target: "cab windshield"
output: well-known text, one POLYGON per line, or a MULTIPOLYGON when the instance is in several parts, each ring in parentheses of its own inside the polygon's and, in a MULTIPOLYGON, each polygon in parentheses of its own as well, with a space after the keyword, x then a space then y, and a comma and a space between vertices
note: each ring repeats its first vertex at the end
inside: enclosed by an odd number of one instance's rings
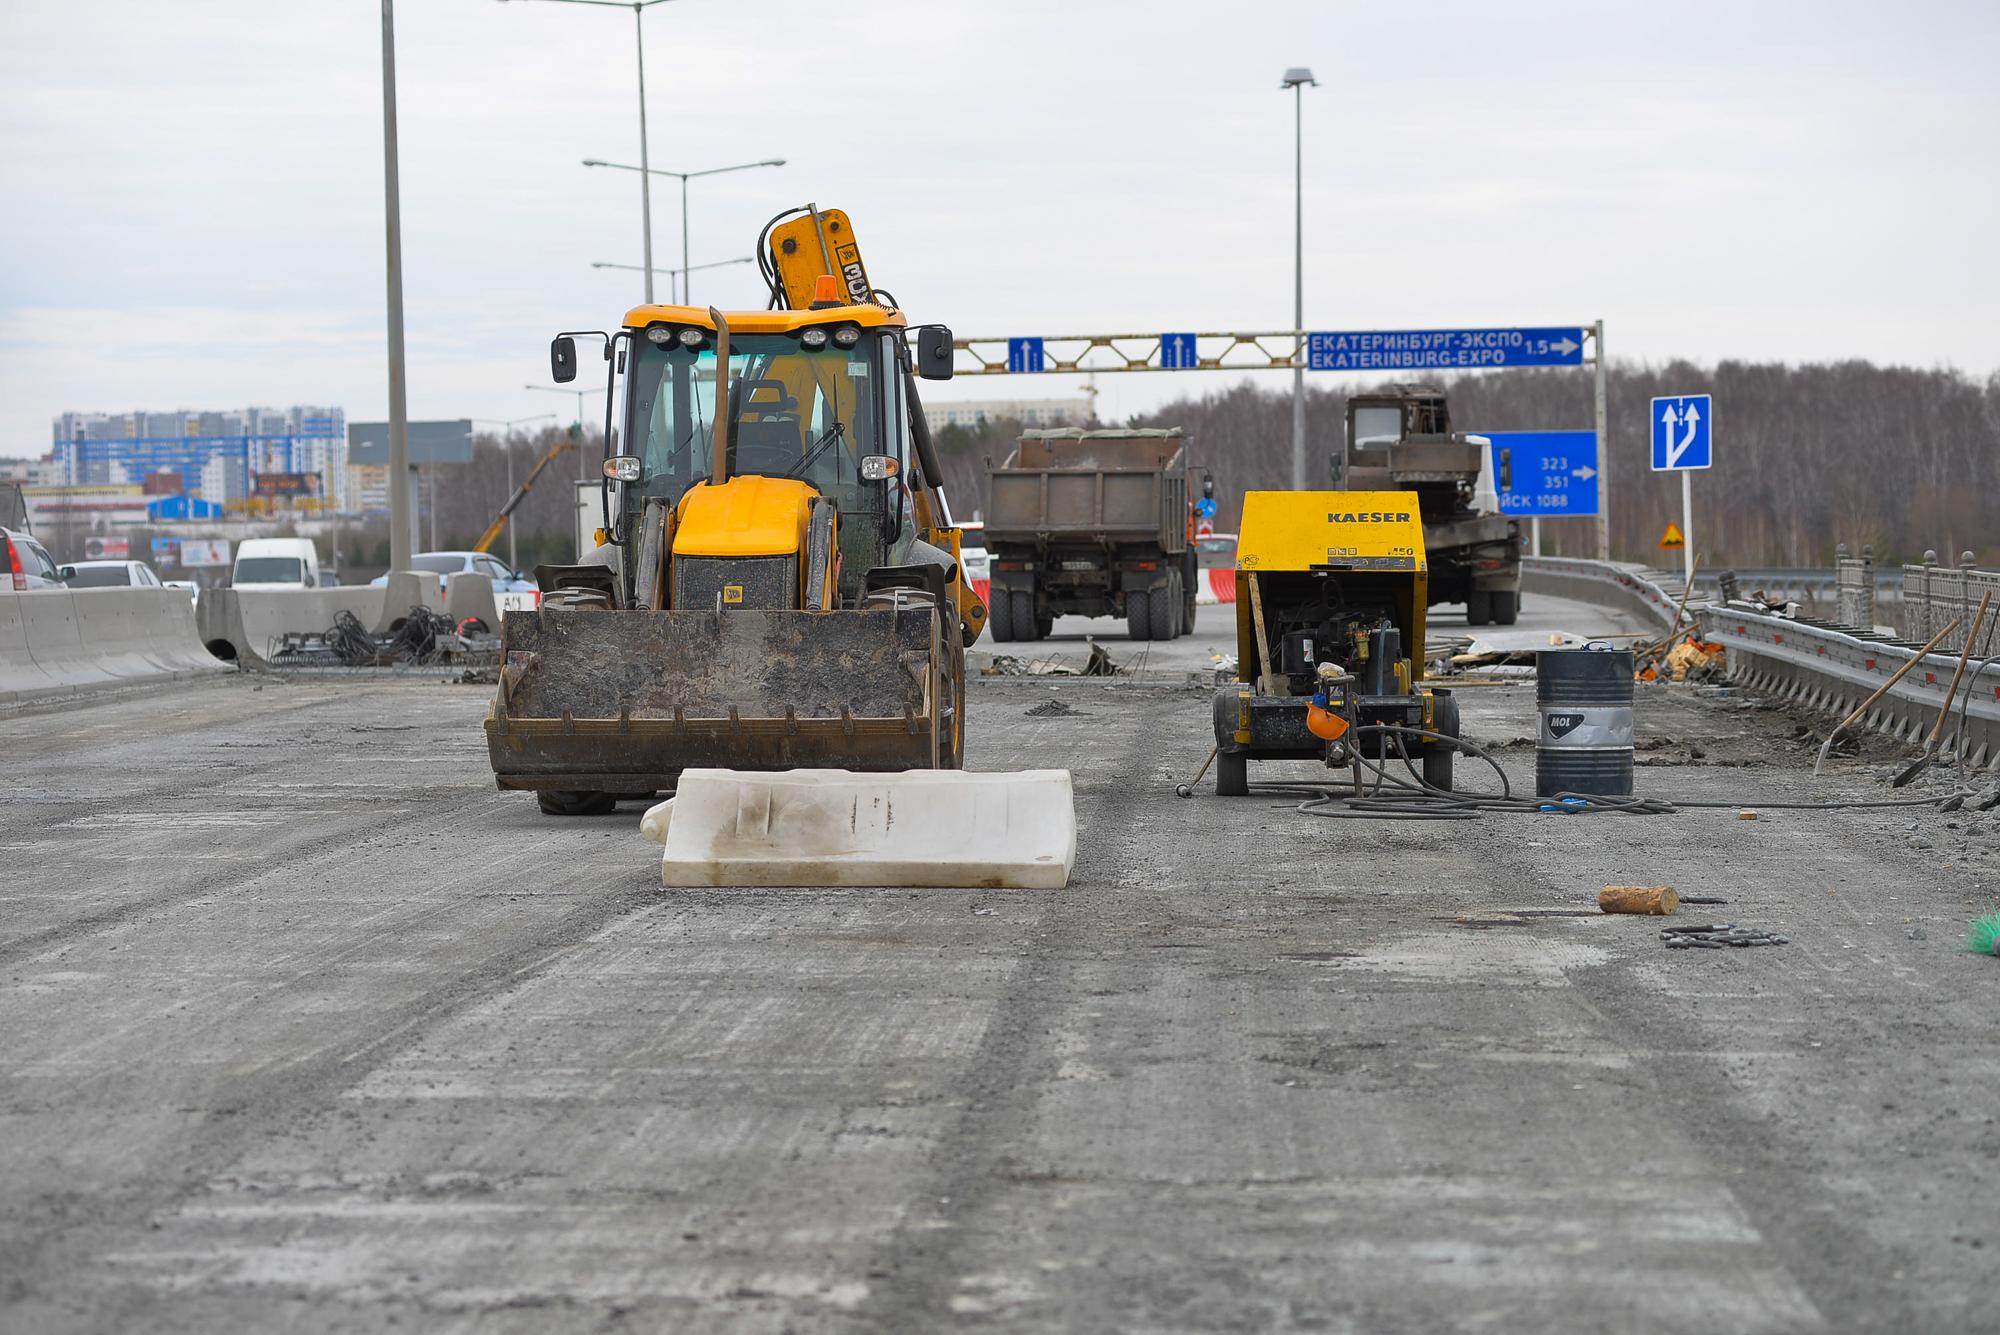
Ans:
MULTIPOLYGON (((880 488, 862 482, 858 464, 865 455, 897 452, 886 448, 880 423, 885 409, 881 365, 885 335, 865 332, 851 346, 841 347, 832 337, 815 350, 790 334, 732 336, 729 349, 728 472, 802 479, 833 500, 842 512, 876 506, 880 488)), ((716 366, 712 334, 697 348, 635 340, 636 360, 628 385, 633 439, 644 464, 641 482, 627 493, 635 509, 645 496, 676 500, 691 485, 712 475, 716 366)))

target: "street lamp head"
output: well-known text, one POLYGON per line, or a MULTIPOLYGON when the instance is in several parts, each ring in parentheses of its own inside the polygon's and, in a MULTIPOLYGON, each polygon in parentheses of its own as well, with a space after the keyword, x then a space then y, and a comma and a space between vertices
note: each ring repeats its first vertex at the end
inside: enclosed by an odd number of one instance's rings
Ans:
POLYGON ((581 164, 589 168, 610 165, 598 159, 583 159, 581 164))
POLYGON ((1304 85, 1318 86, 1317 81, 1308 67, 1291 67, 1285 71, 1281 84, 1281 88, 1292 88, 1304 85))
POLYGON ((759 165, 778 167, 786 165, 786 160, 782 158, 775 158, 762 161, 759 165))

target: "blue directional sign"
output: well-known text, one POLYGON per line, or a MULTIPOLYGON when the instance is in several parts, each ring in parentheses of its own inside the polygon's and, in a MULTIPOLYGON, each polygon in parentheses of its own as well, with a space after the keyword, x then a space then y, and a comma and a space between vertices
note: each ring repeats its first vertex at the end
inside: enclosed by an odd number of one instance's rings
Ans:
POLYGON ((1040 337, 1009 337, 1008 341, 1008 369, 1010 373, 1035 373, 1044 371, 1044 340, 1040 337))
POLYGON ((1308 366, 1312 370, 1361 371, 1494 368, 1582 365, 1584 328, 1578 327, 1395 331, 1317 332, 1308 333, 1308 366))
POLYGON ((1492 441, 1492 472, 1503 514, 1524 517, 1565 517, 1592 516, 1600 512, 1597 433, 1590 430, 1473 432, 1492 441))
POLYGON ((1169 333, 1161 335, 1160 364, 1163 369, 1196 369, 1199 362, 1196 345, 1196 335, 1192 333, 1169 333))
POLYGON ((1681 471, 1710 468, 1712 464, 1713 413, 1711 395, 1702 394, 1651 399, 1651 466, 1654 471, 1681 471))

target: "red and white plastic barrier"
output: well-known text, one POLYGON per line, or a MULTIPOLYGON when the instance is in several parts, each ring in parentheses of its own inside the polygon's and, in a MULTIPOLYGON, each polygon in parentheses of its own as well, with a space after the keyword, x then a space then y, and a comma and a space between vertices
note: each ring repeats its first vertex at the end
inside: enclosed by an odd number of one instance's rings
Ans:
POLYGON ((1236 571, 1226 568, 1212 568, 1200 572, 1203 578, 1197 589, 1197 605, 1233 604, 1236 600, 1236 571))

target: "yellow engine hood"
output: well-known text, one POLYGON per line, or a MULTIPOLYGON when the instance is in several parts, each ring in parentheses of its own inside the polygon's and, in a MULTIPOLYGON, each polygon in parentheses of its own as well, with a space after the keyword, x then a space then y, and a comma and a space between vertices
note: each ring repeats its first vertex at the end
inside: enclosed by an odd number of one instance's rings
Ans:
POLYGON ((730 557, 787 555, 801 552, 805 542, 810 503, 818 493, 805 481, 753 475, 731 477, 719 487, 703 482, 689 489, 679 504, 672 551, 677 556, 730 557))

